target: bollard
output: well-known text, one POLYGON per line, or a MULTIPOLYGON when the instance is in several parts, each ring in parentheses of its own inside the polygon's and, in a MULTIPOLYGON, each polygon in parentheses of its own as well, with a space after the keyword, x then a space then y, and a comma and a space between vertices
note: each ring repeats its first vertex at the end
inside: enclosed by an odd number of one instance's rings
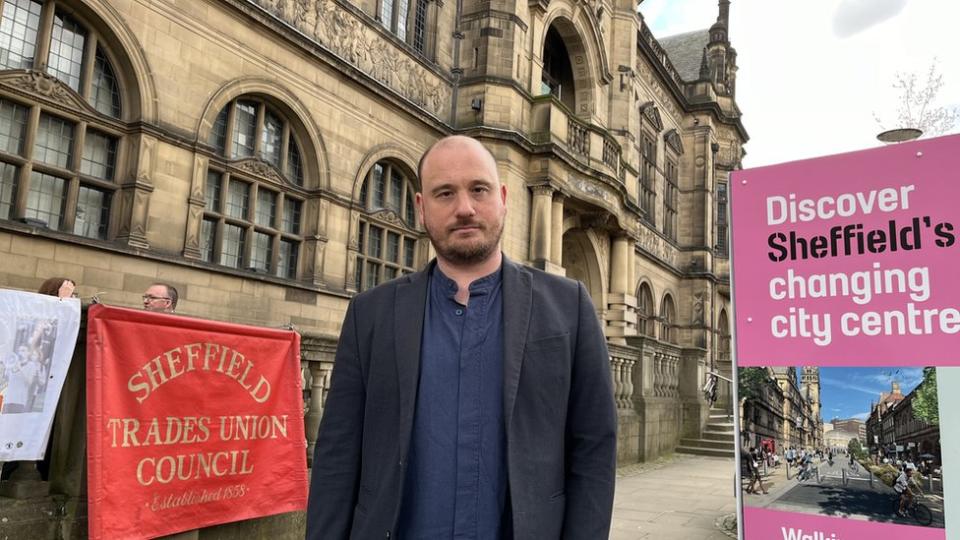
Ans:
POLYGON ((820 472, 819 467, 816 467, 816 473, 817 483, 820 484, 821 482, 820 472))
POLYGON ((875 489, 874 486, 874 476, 873 472, 868 470, 867 469, 870 486, 871 489, 875 489))
POLYGON ((788 461, 786 464, 786 474, 787 480, 790 480, 791 479, 790 470, 791 465, 788 461))
POLYGON ((846 469, 841 469, 842 477, 842 484, 843 486, 847 486, 848 483, 846 473, 846 469))

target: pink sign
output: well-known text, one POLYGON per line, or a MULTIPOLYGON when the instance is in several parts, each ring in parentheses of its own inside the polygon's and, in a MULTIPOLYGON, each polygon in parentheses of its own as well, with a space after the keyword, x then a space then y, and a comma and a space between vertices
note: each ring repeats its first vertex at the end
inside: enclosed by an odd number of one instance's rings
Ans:
POLYGON ((776 540, 871 540, 882 538, 920 540, 942 540, 946 538, 944 529, 882 523, 837 517, 812 515, 799 513, 778 511, 746 506, 743 508, 745 524, 743 532, 744 538, 753 539, 776 540))
POLYGON ((960 211, 960 136, 950 136, 834 156, 735 172, 731 179, 731 214, 738 366, 779 365, 947 365, 960 366, 960 280, 956 274, 960 264, 960 211))

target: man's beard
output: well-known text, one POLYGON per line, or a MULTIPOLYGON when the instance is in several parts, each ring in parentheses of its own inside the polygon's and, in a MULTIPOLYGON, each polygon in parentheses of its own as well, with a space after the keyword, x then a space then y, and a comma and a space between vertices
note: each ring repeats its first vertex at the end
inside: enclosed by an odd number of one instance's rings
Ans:
POLYGON ((488 259, 498 247, 499 242, 503 232, 504 222, 500 220, 492 234, 487 234, 490 230, 486 224, 475 222, 466 222, 458 223, 453 227, 478 226, 480 234, 480 239, 473 239, 468 241, 456 242, 451 241, 451 237, 455 234, 455 230, 449 230, 445 238, 439 238, 429 227, 425 225, 426 232, 439 257, 455 265, 469 265, 481 263, 488 259))

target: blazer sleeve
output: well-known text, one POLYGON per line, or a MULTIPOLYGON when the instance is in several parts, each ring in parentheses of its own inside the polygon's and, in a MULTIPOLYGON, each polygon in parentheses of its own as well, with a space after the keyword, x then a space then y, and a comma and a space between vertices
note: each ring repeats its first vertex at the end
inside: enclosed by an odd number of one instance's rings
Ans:
POLYGON ((358 334, 355 302, 351 302, 346 313, 335 357, 331 386, 326 400, 315 449, 307 511, 306 540, 348 539, 350 534, 354 510, 357 501, 361 467, 362 432, 366 391, 358 346, 358 334))
POLYGON ((589 295, 582 284, 578 284, 579 290, 578 326, 570 396, 568 404, 566 438, 567 449, 565 489, 566 493, 566 505, 563 534, 564 539, 596 539, 608 537, 612 513, 616 475, 617 413, 613 395, 609 356, 605 339, 589 295))

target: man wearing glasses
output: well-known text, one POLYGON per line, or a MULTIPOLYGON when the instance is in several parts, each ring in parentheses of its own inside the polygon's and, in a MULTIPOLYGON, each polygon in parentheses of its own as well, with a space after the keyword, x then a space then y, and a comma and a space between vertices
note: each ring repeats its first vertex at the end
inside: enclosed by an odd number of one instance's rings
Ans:
POLYGON ((178 299, 178 292, 173 286, 163 283, 153 283, 147 288, 142 297, 144 310, 167 313, 174 313, 178 299))

